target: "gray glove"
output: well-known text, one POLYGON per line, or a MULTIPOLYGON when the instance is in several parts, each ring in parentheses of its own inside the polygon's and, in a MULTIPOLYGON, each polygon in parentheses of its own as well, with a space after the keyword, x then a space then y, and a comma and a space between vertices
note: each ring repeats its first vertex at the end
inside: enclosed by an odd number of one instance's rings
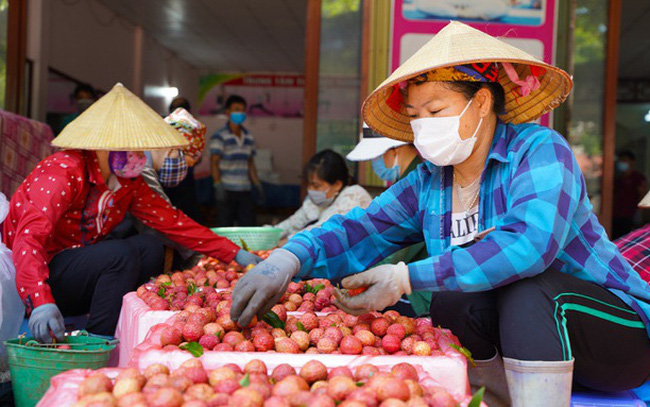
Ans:
POLYGON ((395 265, 389 264, 378 266, 364 272, 347 277, 342 280, 342 285, 346 291, 335 289, 334 294, 336 298, 334 302, 337 307, 350 314, 355 315, 360 315, 367 312, 381 310, 393 305, 399 301, 403 294, 412 294, 408 267, 403 261, 395 265), (355 296, 349 296, 347 290, 360 288, 365 286, 367 290, 355 296))
POLYGON ((300 260, 292 253, 283 249, 275 249, 268 258, 260 263, 240 278, 232 293, 231 319, 243 327, 247 327, 255 315, 261 316, 268 312, 280 299, 286 291, 290 281, 298 272, 300 268, 300 260))
POLYGON ((247 251, 243 250, 239 250, 235 257, 235 261, 242 266, 256 265, 262 261, 262 259, 256 255, 247 251))
POLYGON ((52 338, 50 332, 51 331, 59 342, 63 342, 65 330, 63 317, 57 306, 51 302, 37 307, 32 312, 28 324, 30 330, 37 341, 44 343, 52 343, 52 338))
POLYGON ((215 198, 217 202, 225 202, 226 200, 226 191, 224 186, 222 182, 218 182, 213 184, 214 189, 215 193, 215 198))

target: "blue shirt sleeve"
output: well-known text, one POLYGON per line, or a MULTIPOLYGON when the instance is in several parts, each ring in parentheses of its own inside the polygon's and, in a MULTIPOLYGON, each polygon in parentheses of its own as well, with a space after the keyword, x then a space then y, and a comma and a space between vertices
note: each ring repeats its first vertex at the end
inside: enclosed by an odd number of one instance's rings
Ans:
POLYGON ((297 234, 283 247, 297 256, 301 263, 300 278, 317 277, 337 280, 346 276, 364 271, 398 250, 423 240, 418 198, 420 187, 420 179, 417 170, 411 172, 408 177, 397 183, 371 202, 370 206, 365 211, 357 206, 344 216, 336 215, 331 218, 320 227, 297 234))
POLYGON ((466 292, 487 290, 544 272, 555 260, 560 249, 565 246, 568 233, 573 224, 574 215, 585 193, 584 179, 572 152, 565 140, 558 133, 545 129, 529 135, 526 142, 530 144, 514 164, 509 185, 506 194, 508 207, 503 216, 495 225, 495 229, 482 240, 466 248, 450 247, 438 255, 408 265, 412 289, 435 291, 449 290, 466 292))

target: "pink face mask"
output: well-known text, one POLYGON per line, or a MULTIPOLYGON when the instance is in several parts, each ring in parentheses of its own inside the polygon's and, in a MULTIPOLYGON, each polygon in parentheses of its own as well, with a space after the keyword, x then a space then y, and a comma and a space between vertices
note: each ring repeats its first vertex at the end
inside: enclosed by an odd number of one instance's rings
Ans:
POLYGON ((108 159, 111 172, 117 176, 123 178, 135 178, 141 174, 146 164, 147 160, 143 152, 123 151, 110 151, 108 159))

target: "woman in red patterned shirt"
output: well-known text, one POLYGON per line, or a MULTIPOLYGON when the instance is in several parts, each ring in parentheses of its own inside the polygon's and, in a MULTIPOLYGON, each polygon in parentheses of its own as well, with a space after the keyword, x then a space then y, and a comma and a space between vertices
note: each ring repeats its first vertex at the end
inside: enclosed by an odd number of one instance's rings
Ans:
POLYGON ((146 161, 142 150, 168 149, 187 145, 186 139, 139 99, 119 84, 66 127, 53 144, 64 149, 44 159, 25 180, 11 199, 9 213, 3 225, 3 241, 12 250, 16 271, 16 286, 30 316, 29 327, 37 340, 50 343, 53 336, 61 340, 64 334, 63 315, 80 315, 89 313, 87 331, 97 334, 113 335, 121 306, 122 296, 162 271, 163 247, 155 238, 147 235, 138 235, 123 239, 105 239, 128 212, 181 245, 229 263, 233 260, 245 265, 258 262, 259 258, 193 221, 150 189, 140 175, 146 161))

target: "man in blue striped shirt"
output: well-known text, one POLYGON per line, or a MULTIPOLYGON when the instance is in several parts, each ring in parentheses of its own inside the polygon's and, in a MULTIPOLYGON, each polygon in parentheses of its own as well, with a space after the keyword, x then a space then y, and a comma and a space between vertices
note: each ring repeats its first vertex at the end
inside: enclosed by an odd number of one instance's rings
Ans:
POLYGON ((253 185, 263 197, 263 192, 254 162, 255 146, 253 137, 242 124, 246 119, 246 113, 247 105, 245 99, 237 95, 232 95, 226 100, 225 111, 229 118, 228 123, 211 137, 210 146, 213 183, 218 209, 218 220, 219 226, 255 226, 252 189, 253 185))

